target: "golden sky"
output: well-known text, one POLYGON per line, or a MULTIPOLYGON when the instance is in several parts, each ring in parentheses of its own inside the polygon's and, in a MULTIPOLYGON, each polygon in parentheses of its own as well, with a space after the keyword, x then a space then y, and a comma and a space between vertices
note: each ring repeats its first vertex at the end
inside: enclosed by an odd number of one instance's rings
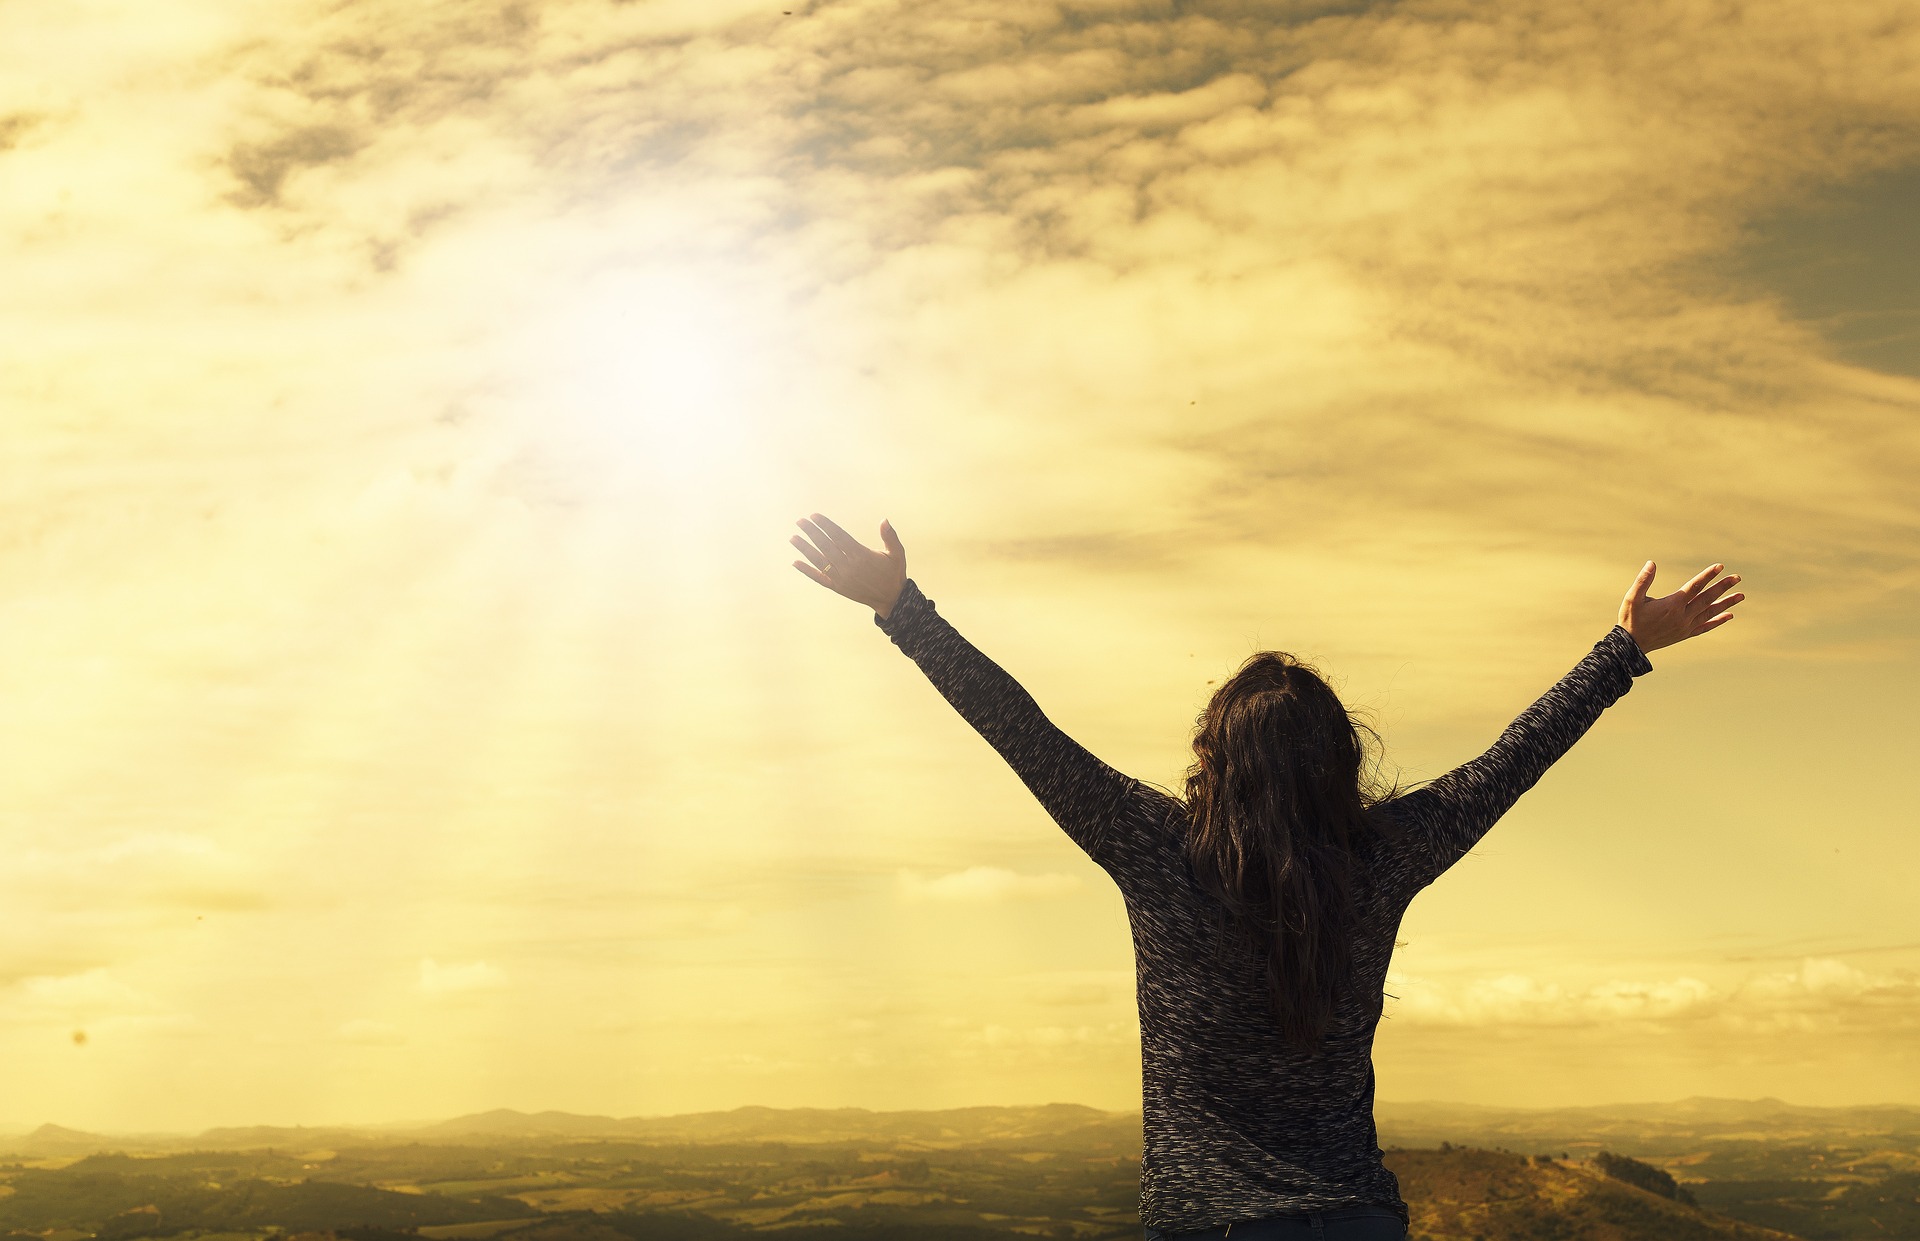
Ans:
POLYGON ((914 1107, 1060 1100, 1133 1108, 1139 1084, 1129 945, 1119 896, 860 611, 790 569, 792 519, 819 509, 868 538, 890 517, 927 594, 1083 743, 1132 775, 1172 784, 1207 683, 1262 646, 1304 653, 1377 718, 1408 781, 1469 758, 1611 625, 1621 591, 1647 556, 1669 586, 1714 559, 1746 575, 1738 622, 1673 651, 1408 918, 1377 1054, 1380 1097, 1531 1105, 1773 1093, 1801 1103, 1920 1102, 1920 848, 1909 775, 1920 681, 1920 314, 1920 12, 1904 0, 1307 3, 1243 0, 83 0, 0 5, 0 1036, 5 1122, 128 1129, 429 1118, 499 1106, 647 1115, 754 1103, 914 1107))

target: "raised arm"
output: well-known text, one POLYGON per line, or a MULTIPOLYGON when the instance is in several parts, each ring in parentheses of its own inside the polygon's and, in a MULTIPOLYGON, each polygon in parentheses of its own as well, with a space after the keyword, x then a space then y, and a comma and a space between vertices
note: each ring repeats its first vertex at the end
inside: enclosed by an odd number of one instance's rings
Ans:
POLYGON ((1103 866, 1109 859, 1106 834, 1120 803, 1135 782, 1096 758, 1047 719, 1033 698, 1007 673, 964 638, 941 616, 915 583, 905 577, 904 550, 889 524, 881 526, 885 553, 868 550, 818 513, 799 525, 813 538, 812 545, 797 535, 792 540, 812 564, 795 561, 795 567, 827 587, 874 608, 875 622, 921 669, 945 699, 994 747, 1073 841, 1103 866))
POLYGON ((1619 622, 1580 662, 1505 729, 1489 751, 1387 805, 1410 830, 1409 845, 1420 851, 1415 869, 1420 882, 1429 882, 1458 860, 1587 731, 1603 711, 1631 688, 1632 679, 1652 669, 1645 653, 1706 632, 1732 619, 1728 610, 1746 596, 1725 594, 1740 578, 1712 579, 1724 566, 1712 565, 1673 594, 1657 599, 1648 596, 1656 565, 1649 561, 1623 599, 1619 622))

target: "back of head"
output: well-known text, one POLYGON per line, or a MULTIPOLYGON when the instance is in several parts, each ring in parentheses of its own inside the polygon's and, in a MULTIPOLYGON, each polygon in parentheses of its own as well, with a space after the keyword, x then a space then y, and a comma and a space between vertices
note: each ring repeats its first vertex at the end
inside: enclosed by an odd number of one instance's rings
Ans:
POLYGON ((1372 730, 1354 718, 1315 670, 1284 652, 1261 652, 1249 658, 1214 694, 1197 721, 1185 792, 1190 822, 1187 850, 1197 880, 1218 899, 1224 929, 1237 934, 1265 958, 1276 1018, 1285 1036, 1301 1046, 1317 1045, 1331 1023, 1336 995, 1349 970, 1355 852, 1377 829, 1368 809, 1377 798, 1367 782, 1368 741, 1378 741, 1372 730))

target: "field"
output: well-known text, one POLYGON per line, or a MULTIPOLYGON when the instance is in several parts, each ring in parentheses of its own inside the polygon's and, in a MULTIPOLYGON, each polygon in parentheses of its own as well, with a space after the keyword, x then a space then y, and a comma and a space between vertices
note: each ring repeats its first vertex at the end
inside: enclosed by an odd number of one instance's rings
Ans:
MULTIPOLYGON (((133 1241, 150 1236, 235 1241, 303 1233, 379 1241, 401 1236, 519 1241, 737 1241, 800 1229, 809 1241, 869 1241, 908 1236, 935 1241, 1002 1241, 1013 1236, 1085 1239, 1137 1238, 1138 1116, 1056 1105, 912 1113, 763 1109, 637 1120, 495 1112, 407 1132, 289 1129, 216 1130, 193 1137, 105 1137, 47 1127, 17 1140, 0 1160, 0 1232, 17 1241, 133 1241)), ((1381 1108, 1382 1137, 1422 1241, 1780 1241, 1920 1240, 1920 1113, 1910 1109, 1812 1110, 1773 1104, 1697 1101, 1654 1108, 1505 1112, 1426 1105, 1381 1108)))

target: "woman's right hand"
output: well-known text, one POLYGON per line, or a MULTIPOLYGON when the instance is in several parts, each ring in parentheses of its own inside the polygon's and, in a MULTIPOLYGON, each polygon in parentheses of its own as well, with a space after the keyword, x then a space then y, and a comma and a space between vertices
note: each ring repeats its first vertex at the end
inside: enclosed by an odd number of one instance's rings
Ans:
POLYGON ((1644 653, 1656 650, 1702 634, 1732 619, 1731 608, 1745 598, 1744 594, 1724 594, 1742 579, 1736 573, 1714 581, 1725 565, 1714 564, 1697 574, 1676 592, 1662 597, 1650 597, 1648 592, 1658 568, 1651 559, 1644 565, 1622 601, 1618 623, 1630 633, 1644 653))
POLYGON ((869 549, 820 513, 797 523, 808 537, 792 536, 789 541, 812 563, 794 560, 794 567, 818 583, 850 599, 871 606, 880 618, 887 618, 904 585, 906 574, 904 548, 888 521, 882 521, 880 532, 885 551, 869 549))

